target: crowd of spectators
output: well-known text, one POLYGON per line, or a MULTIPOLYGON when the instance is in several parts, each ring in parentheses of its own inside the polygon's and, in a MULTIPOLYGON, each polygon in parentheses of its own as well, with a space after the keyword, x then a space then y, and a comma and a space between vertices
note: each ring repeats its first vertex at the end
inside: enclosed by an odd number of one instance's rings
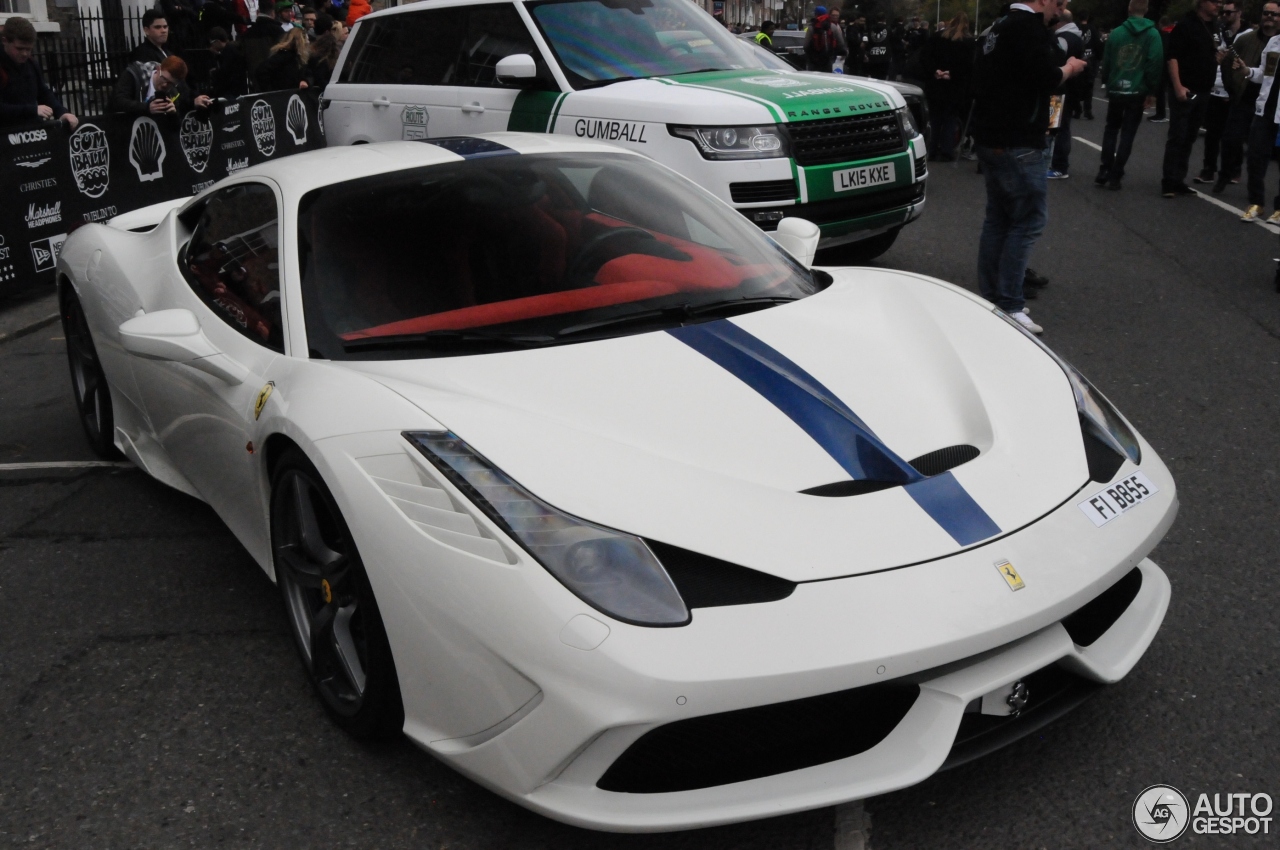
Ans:
MULTIPOLYGON (((351 24, 374 9, 368 0, 321 0, 319 6, 298 6, 291 0, 194 0, 161 0, 141 17, 143 39, 129 52, 127 63, 115 82, 109 102, 109 111, 134 115, 181 115, 193 109, 207 109, 216 99, 231 99, 255 92, 326 86, 329 81, 351 24), (191 85, 191 66, 198 57, 205 71, 196 87, 191 85)), ((74 128, 78 121, 48 85, 38 61, 33 58, 37 37, 33 25, 21 16, 7 18, 0 36, 4 49, 0 57, 0 124, 15 124, 39 119, 62 120, 74 128)))

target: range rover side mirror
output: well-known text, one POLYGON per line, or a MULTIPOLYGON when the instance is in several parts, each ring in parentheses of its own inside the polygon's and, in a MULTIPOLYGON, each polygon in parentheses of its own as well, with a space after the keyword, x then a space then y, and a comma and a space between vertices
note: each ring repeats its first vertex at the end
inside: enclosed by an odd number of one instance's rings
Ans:
POLYGON ((500 59, 495 66, 495 74, 499 83, 514 83, 519 81, 532 79, 537 77, 537 67, 533 57, 528 54, 513 54, 500 59))

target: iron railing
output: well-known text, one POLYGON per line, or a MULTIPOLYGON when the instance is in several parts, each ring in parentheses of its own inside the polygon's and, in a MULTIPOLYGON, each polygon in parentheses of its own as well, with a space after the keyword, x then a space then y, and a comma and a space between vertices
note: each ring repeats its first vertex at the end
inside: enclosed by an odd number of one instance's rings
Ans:
MULTIPOLYGON (((141 10, 132 9, 115 12, 90 12, 75 15, 61 33, 39 33, 35 53, 50 86, 70 111, 78 115, 100 114, 108 111, 113 85, 129 61, 129 54, 143 39, 141 10)), ((207 49, 184 51, 189 70, 187 83, 196 94, 208 87, 212 56, 207 49)))

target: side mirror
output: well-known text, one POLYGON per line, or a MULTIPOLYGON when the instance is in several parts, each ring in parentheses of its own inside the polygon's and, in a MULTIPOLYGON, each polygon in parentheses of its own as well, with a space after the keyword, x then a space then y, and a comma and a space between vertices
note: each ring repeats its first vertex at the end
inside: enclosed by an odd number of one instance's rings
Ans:
POLYGON ((781 219, 772 238, 806 268, 811 268, 821 235, 820 229, 816 224, 801 218, 789 217, 781 219))
POLYGON ((126 321, 118 327, 122 348, 137 356, 154 360, 183 363, 232 385, 241 384, 248 376, 248 371, 241 365, 217 350, 204 334, 195 315, 187 309, 168 309, 140 315, 126 321))
POLYGON ((512 83, 521 80, 534 79, 537 75, 537 68, 533 57, 528 54, 513 54, 500 59, 495 66, 495 74, 499 83, 512 83))

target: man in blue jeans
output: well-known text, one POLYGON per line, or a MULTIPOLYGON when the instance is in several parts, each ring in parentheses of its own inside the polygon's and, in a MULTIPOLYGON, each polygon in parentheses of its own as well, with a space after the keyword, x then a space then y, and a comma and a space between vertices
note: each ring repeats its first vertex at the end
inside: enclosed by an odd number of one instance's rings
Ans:
POLYGON ((1064 81, 1086 70, 1087 62, 1073 56, 1060 66, 1055 62, 1054 39, 1046 23, 1059 14, 1066 0, 1034 0, 1014 3, 979 42, 980 53, 976 69, 975 136, 978 157, 986 180, 987 206, 979 248, 978 274, 980 293, 1028 330, 1038 334, 1044 330, 1026 313, 1023 283, 1030 254, 1047 221, 1047 165, 1045 154, 1050 96, 1064 81))

